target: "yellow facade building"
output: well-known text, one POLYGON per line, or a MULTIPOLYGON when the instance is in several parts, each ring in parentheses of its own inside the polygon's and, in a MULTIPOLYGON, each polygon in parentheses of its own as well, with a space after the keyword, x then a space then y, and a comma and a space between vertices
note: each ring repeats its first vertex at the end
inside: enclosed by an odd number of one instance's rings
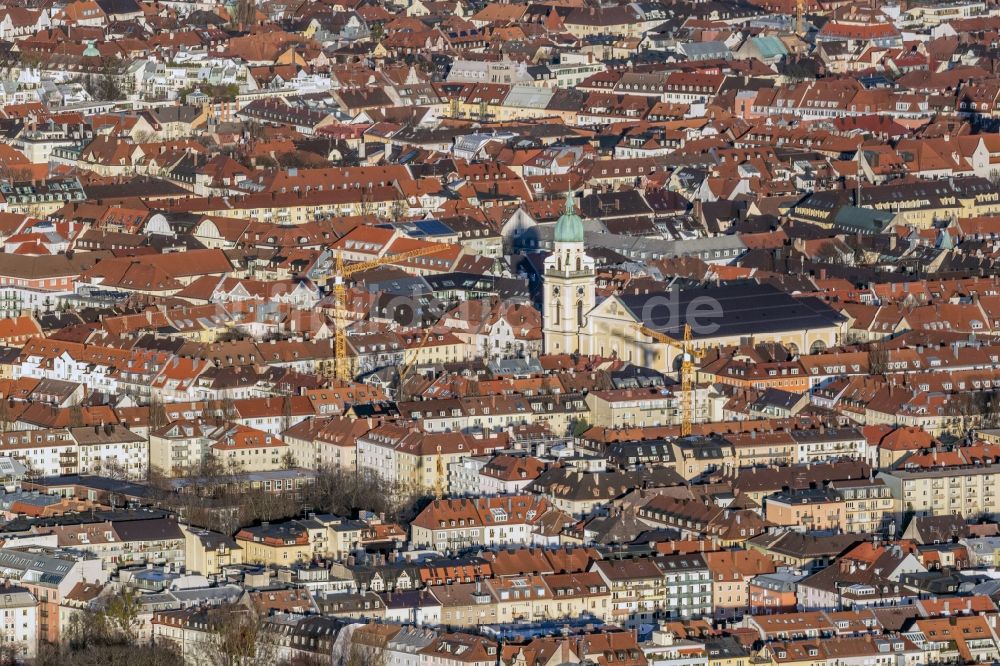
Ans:
POLYGON ((181 526, 185 537, 185 566, 188 571, 210 576, 220 574, 223 567, 242 564, 244 552, 241 546, 232 538, 222 534, 188 526, 181 526))

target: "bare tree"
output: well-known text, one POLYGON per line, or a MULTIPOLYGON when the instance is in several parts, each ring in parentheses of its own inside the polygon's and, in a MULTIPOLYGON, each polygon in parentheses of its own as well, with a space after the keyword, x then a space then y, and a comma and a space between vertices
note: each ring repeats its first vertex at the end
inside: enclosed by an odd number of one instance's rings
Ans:
POLYGON ((244 30, 255 22, 256 12, 256 4, 255 0, 238 0, 232 15, 232 24, 240 30, 244 30))
POLYGON ((274 632, 266 629, 266 618, 252 609, 238 605, 230 605, 208 611, 211 630, 202 650, 205 661, 214 666, 255 666, 276 662, 276 645, 273 639, 274 632))
POLYGON ((386 651, 385 640, 382 635, 371 635, 362 628, 352 634, 350 649, 341 657, 340 666, 386 666, 388 660, 386 651))
POLYGON ((164 404, 161 397, 157 393, 153 393, 150 398, 148 405, 149 411, 148 421, 150 430, 155 430, 165 425, 169 422, 164 404))
POLYGON ((68 412, 69 426, 72 427, 80 427, 85 424, 83 410, 79 403, 70 407, 68 412))
POLYGON ((116 480, 127 480, 131 478, 127 468, 126 464, 115 458, 106 457, 101 459, 101 467, 103 475, 116 480))
POLYGON ((959 439, 966 436, 971 428, 983 426, 987 424, 991 414, 996 414, 996 400, 991 392, 978 391, 970 393, 951 394, 945 406, 951 417, 946 429, 959 439))
POLYGON ((22 655, 26 646, 20 643, 4 643, 0 645, 0 666, 16 666, 22 662, 22 655))
POLYGON ((31 169, 18 165, 0 164, 0 180, 16 182, 17 181, 26 181, 31 180, 32 174, 31 169))
POLYGON ((979 416, 978 423, 979 427, 988 428, 994 428, 1000 426, 1000 395, 995 391, 982 391, 976 393, 979 416))
POLYGON ((230 420, 236 417, 237 413, 234 400, 229 395, 224 395, 221 399, 221 408, 222 418, 225 420, 230 420))
POLYGON ((385 515, 395 520, 403 521, 415 514, 415 509, 425 494, 416 489, 411 488, 399 483, 390 483, 371 470, 346 471, 341 468, 324 467, 319 469, 315 480, 308 490, 307 503, 319 511, 343 515, 352 515, 362 510, 385 515))
POLYGON ((168 493, 173 491, 172 480, 164 474, 164 472, 155 466, 151 466, 147 473, 146 481, 149 486, 162 494, 168 493))
POLYGON ((209 450, 202 459, 198 468, 192 471, 190 476, 196 481, 198 486, 203 488, 212 484, 218 483, 221 478, 225 475, 225 467, 222 461, 210 450, 209 450))
POLYGON ((301 504, 296 498, 290 495, 277 494, 258 489, 251 489, 245 492, 231 495, 229 500, 234 503, 238 502, 239 512, 236 516, 238 523, 237 527, 241 527, 261 521, 273 521, 291 517, 296 515, 300 512, 301 504))
POLYGON ((96 71, 88 74, 84 81, 84 87, 90 95, 99 100, 116 101, 123 98, 124 94, 118 78, 122 68, 122 62, 116 57, 102 57, 96 71))
POLYGON ((131 645, 137 642, 141 626, 139 598, 130 587, 126 587, 121 592, 110 599, 103 613, 107 627, 115 640, 131 645))
POLYGON ((215 455, 208 455, 199 467, 188 472, 186 488, 181 492, 172 492, 172 484, 167 480, 160 480, 165 489, 161 503, 173 509, 191 524, 225 534, 231 534, 241 527, 263 520, 278 520, 296 516, 301 512, 300 498, 294 494, 273 493, 260 488, 247 487, 240 475, 242 468, 237 464, 221 462, 215 455))
POLYGON ((171 646, 162 644, 153 645, 145 644, 132 645, 120 644, 93 644, 83 648, 73 648, 43 642, 39 646, 38 652, 34 662, 35 666, 112 666, 117 665, 140 666, 185 666, 185 661, 171 646))
POLYGON ((290 396, 284 395, 282 398, 282 434, 286 431, 291 428, 293 416, 293 404, 290 396))
POLYGON ((871 342, 868 348, 868 361, 869 367, 868 374, 874 376, 884 376, 888 370, 889 352, 881 342, 871 342))
POLYGON ((179 666, 185 662, 169 645, 148 645, 140 642, 140 609, 137 596, 130 588, 124 588, 120 593, 109 599, 103 608, 91 607, 75 611, 67 620, 63 634, 65 639, 61 645, 44 643, 40 646, 35 663, 40 666, 107 666, 113 664, 128 664, 132 666, 179 666))

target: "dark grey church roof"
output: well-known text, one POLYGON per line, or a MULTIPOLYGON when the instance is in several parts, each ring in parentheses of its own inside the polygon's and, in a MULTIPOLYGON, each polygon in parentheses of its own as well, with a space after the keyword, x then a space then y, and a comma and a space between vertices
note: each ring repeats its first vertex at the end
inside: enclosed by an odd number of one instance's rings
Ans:
POLYGON ((797 298, 770 285, 746 281, 718 286, 677 291, 674 299, 671 294, 631 294, 618 297, 637 320, 650 327, 672 337, 681 339, 685 323, 692 323, 692 337, 699 338, 759 335, 789 331, 821 329, 840 323, 841 315, 828 305, 814 298, 797 298), (710 314, 717 303, 720 316, 710 314), (693 316, 700 325, 696 326, 693 316))

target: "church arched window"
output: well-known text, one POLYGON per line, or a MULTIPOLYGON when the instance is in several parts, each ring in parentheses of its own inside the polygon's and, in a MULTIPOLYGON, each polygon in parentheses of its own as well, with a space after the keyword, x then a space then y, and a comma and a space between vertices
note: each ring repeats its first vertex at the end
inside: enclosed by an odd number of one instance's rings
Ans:
POLYGON ((560 304, 557 302, 554 309, 554 323, 559 326, 560 320, 560 304))
POLYGON ((577 323, 578 327, 583 327, 584 317, 584 307, 582 301, 578 301, 577 306, 577 323))

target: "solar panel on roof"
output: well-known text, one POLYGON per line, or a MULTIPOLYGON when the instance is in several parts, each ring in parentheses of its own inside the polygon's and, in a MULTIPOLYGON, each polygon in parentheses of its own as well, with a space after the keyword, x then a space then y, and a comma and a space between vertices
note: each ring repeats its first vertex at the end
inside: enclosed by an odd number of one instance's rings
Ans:
POLYGON ((447 235, 453 233, 452 229, 439 220, 435 219, 428 220, 422 220, 412 223, 415 227, 426 235, 447 235))

